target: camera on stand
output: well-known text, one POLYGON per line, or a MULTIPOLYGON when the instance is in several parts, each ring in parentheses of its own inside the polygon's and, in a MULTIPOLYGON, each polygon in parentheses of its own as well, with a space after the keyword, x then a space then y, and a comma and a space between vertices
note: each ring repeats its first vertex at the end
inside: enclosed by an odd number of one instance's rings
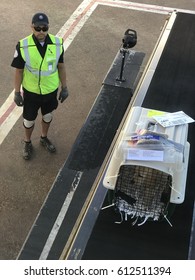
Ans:
POLYGON ((125 78, 123 78, 123 74, 125 61, 126 54, 129 53, 129 49, 134 47, 136 45, 137 41, 137 33, 136 31, 131 29, 127 29, 122 40, 122 46, 120 50, 120 54, 121 52, 122 54, 121 68, 119 77, 116 78, 117 81, 124 82, 125 80, 125 78))

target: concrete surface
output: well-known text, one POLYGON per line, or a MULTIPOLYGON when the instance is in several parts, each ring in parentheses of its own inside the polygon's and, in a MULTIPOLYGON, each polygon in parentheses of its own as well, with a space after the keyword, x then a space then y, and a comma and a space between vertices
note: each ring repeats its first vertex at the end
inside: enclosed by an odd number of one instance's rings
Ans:
MULTIPOLYGON (((120 47, 122 37, 127 28, 136 29, 138 36, 138 42, 135 49, 146 53, 143 70, 151 54, 167 16, 166 14, 132 9, 121 8, 99 4, 83 26, 66 51, 65 55, 67 74, 67 81, 70 95, 65 103, 60 104, 55 113, 49 136, 56 145, 57 149, 57 154, 49 154, 39 145, 40 127, 40 116, 38 117, 32 139, 35 149, 35 154, 31 161, 24 161, 21 156, 21 141, 23 137, 22 117, 18 120, 0 147, 0 259, 15 259, 20 249, 59 170, 69 154, 72 145, 100 89, 102 82, 120 47)), ((39 1, 20 0, 17 6, 13 0, 8 1, 2 0, 0 4, 1 15, 0 20, 1 27, 0 31, 1 37, 0 51, 1 55, 0 106, 2 106, 13 89, 13 77, 14 71, 10 66, 17 41, 31 32, 30 25, 32 15, 38 11, 43 11, 48 14, 50 21, 50 32, 56 34, 82 1, 59 0, 54 2, 49 0, 41 5, 39 1)), ((170 0, 168 5, 175 8, 195 10, 195 1, 188 1, 180 0, 176 1, 170 0)), ((163 6, 167 5, 167 1, 158 1, 152 0, 150 4, 163 6)), ((148 4, 145 0, 138 3, 148 4)), ((127 5, 130 1, 122 1, 127 5)))

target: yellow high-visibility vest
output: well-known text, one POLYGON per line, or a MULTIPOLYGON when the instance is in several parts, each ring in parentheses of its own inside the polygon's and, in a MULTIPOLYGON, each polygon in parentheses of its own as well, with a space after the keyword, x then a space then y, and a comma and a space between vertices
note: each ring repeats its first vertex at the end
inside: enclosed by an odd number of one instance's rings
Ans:
POLYGON ((62 53, 63 49, 63 43, 62 38, 57 37, 53 35, 49 34, 49 36, 53 44, 48 44, 44 58, 40 54, 33 39, 32 35, 20 40, 20 47, 21 55, 25 62, 25 66, 23 74, 22 86, 27 90, 34 93, 39 94, 48 94, 56 90, 59 86, 60 81, 57 67, 59 58, 62 53))

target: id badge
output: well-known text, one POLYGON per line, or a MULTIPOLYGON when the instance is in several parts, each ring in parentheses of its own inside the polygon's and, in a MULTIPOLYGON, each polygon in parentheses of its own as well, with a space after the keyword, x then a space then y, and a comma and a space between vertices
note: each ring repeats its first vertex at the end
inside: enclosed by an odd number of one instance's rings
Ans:
POLYGON ((49 62, 48 65, 48 71, 52 71, 53 67, 53 66, 52 62, 49 62))

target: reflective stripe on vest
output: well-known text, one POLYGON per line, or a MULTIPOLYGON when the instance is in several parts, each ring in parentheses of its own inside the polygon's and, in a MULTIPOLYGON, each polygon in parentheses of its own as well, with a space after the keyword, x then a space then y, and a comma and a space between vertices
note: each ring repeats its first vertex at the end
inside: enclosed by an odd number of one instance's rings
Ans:
MULTIPOLYGON (((39 70, 37 71, 33 68, 31 66, 30 56, 29 51, 28 42, 28 38, 25 38, 23 41, 23 46, 22 46, 24 51, 26 64, 28 70, 32 73, 36 75, 39 75, 39 70)), ((59 58, 61 53, 61 48, 60 39, 57 37, 55 37, 56 53, 56 57, 59 58)), ((41 75, 44 76, 48 76, 52 73, 56 72, 57 68, 57 63, 56 66, 51 73, 51 71, 41 71, 41 75)))

